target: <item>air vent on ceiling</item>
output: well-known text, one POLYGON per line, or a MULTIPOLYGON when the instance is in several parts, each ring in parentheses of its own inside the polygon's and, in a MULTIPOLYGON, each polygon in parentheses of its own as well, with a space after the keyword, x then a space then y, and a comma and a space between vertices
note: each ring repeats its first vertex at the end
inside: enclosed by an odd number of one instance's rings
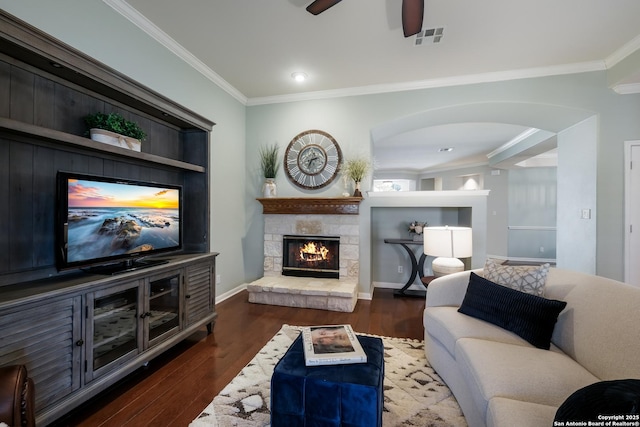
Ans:
POLYGON ((443 36, 444 29, 445 28, 441 27, 436 28, 426 29, 420 32, 416 36, 415 45, 418 46, 429 43, 439 43, 443 36))

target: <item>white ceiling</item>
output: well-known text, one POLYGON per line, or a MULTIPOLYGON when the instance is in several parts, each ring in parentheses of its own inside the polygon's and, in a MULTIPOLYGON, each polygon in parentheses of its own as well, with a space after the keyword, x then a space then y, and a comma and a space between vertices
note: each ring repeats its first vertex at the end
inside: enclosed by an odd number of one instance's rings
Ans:
MULTIPOLYGON (((482 0, 425 0, 424 28, 444 27, 444 36, 439 43, 428 42, 415 46, 416 37, 404 38, 401 26, 401 0, 344 0, 316 17, 305 10, 312 0, 127 0, 103 0, 186 60, 241 101, 249 105, 361 93, 369 93, 605 69, 610 68, 640 47, 640 0, 482 0), (295 71, 304 71, 310 77, 303 84, 296 83, 290 76, 295 71)), ((424 144, 431 140, 436 146, 456 146, 456 152, 474 162, 525 129, 480 123, 460 127, 446 126, 399 136, 392 141, 395 153, 406 153, 391 161, 417 158, 412 148, 425 151, 424 144)), ((640 72, 618 83, 635 88, 640 81, 640 72)), ((386 166, 424 170, 427 166, 405 163, 386 166)))

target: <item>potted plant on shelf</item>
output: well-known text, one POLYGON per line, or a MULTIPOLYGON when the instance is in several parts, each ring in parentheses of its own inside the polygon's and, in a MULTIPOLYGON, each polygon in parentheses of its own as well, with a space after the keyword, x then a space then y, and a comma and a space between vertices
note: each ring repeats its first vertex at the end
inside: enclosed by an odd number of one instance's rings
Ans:
POLYGON ((84 117, 85 123, 89 129, 88 133, 92 140, 130 149, 136 151, 141 151, 141 143, 146 137, 146 133, 139 127, 137 123, 127 120, 117 112, 107 114, 98 112, 84 117))
POLYGON ((360 185, 362 181, 368 172, 370 167, 370 163, 364 159, 352 159, 345 161, 343 172, 345 177, 354 181, 355 187, 353 197, 362 197, 362 194, 360 190, 360 185))
POLYGON ((261 147, 259 153, 260 161, 260 165, 265 181, 263 188, 263 195, 265 198, 272 197, 276 197, 276 188, 275 179, 279 169, 280 165, 278 161, 279 146, 276 144, 261 147))

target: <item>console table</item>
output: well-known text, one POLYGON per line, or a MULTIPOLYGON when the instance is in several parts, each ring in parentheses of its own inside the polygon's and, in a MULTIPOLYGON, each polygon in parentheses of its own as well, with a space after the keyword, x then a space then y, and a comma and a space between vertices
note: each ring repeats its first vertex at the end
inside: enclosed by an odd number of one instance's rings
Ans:
POLYGON ((422 252, 418 260, 413 250, 408 246, 413 245, 423 246, 423 242, 406 239, 384 239, 384 243, 391 244, 396 244, 401 246, 405 249, 409 256, 411 265, 411 273, 409 278, 405 285, 399 290, 394 291, 394 296, 405 296, 426 298, 426 291, 418 290, 408 290, 418 276, 420 279, 420 284, 426 289, 427 285, 434 277, 424 275, 424 264, 427 256, 422 252))

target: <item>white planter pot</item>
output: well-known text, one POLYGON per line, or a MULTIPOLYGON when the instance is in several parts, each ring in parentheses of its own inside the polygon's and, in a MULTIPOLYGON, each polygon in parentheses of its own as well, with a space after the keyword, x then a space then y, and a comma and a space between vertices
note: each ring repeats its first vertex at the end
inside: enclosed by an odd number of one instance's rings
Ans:
POLYGON ((276 189, 275 179, 270 178, 266 178, 265 181, 263 188, 263 197, 265 198, 269 198, 276 197, 277 193, 277 187, 276 189))
POLYGON ((131 150, 141 152, 141 141, 137 139, 125 136, 109 131, 101 129, 93 128, 90 131, 90 138, 95 141, 119 147, 131 150))

